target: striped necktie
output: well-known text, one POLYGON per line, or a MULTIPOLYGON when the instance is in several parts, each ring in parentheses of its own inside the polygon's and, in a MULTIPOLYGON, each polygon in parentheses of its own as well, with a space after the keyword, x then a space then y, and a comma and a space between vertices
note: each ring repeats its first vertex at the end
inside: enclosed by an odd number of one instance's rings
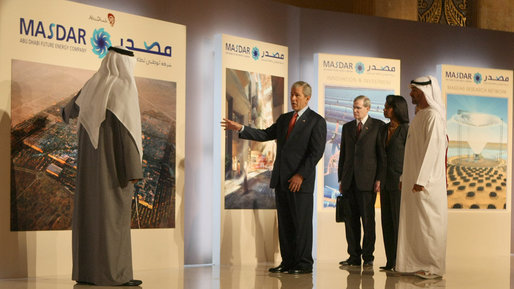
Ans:
POLYGON ((358 138, 361 132, 362 128, 362 123, 360 120, 358 123, 356 134, 356 138, 358 138))

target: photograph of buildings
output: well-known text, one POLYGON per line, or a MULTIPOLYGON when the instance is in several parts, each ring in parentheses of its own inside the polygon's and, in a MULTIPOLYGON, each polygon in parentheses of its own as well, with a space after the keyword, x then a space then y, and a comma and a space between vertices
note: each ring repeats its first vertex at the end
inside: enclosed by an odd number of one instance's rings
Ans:
POLYGON ((447 127, 449 140, 447 177, 448 181, 448 207, 456 209, 505 209, 506 205, 508 153, 507 149, 508 135, 508 99, 499 97, 486 97, 465 95, 447 94, 447 127))
MULTIPOLYGON (((11 87, 11 231, 53 230, 70 230, 77 165, 77 124, 75 119, 70 125, 66 125, 61 118, 60 108, 68 102, 94 73, 94 71, 18 60, 12 60, 11 87)), ((132 221, 132 228, 175 228, 175 159, 176 83, 136 77, 141 114, 143 141, 143 165, 144 179, 134 185, 134 195, 132 221)))
MULTIPOLYGON (((275 209, 275 203, 274 190, 269 185, 275 157, 276 145, 274 141, 258 142, 239 139, 237 133, 230 131, 225 131, 225 174, 224 179, 225 209, 275 209)), ((277 118, 284 112, 284 78, 264 74, 232 69, 226 69, 226 117, 237 122, 257 128, 266 128, 272 125, 277 118)))
MULTIPOLYGON (((354 88, 330 86, 325 86, 325 118, 327 122, 327 137, 324 155, 324 186, 323 207, 335 207, 336 199, 339 193, 338 175, 337 177, 341 137, 342 126, 346 123, 354 120, 353 111, 353 100, 360 95, 365 95, 371 100, 371 106, 368 116, 388 122, 388 119, 384 118, 383 112, 386 96, 390 94, 394 94, 394 90, 384 90, 361 88, 354 88)), ((376 207, 379 207, 379 198, 377 197, 376 207)))

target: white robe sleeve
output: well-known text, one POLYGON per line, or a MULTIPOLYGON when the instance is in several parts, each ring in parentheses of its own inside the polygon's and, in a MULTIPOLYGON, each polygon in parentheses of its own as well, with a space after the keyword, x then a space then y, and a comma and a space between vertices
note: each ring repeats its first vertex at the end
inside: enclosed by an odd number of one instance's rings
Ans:
POLYGON ((426 131, 423 146, 426 149, 420 150, 425 152, 423 156, 419 156, 422 160, 418 175, 415 183, 424 187, 430 183, 431 179, 435 177, 438 179, 442 176, 439 176, 441 169, 436 167, 442 162, 439 159, 442 155, 444 159, 446 139, 440 136, 445 136, 445 129, 442 122, 435 111, 430 110, 425 120, 426 131))

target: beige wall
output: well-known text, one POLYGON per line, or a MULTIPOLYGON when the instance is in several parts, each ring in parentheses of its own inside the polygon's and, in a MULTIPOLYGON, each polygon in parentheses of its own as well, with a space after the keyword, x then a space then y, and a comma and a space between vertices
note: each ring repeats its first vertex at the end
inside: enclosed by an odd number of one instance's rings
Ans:
POLYGON ((221 248, 220 264, 225 265, 255 265, 261 263, 269 263, 280 262, 277 219, 275 210, 224 210, 222 213, 221 244, 221 248))
MULTIPOLYGON (((471 254, 475 258, 484 258, 508 256, 510 252, 510 212, 470 211, 459 211, 451 210, 448 215, 447 258, 469 258, 471 254)), ((317 248, 318 262, 337 262, 347 259, 348 255, 346 252, 347 246, 345 236, 345 223, 335 223, 335 212, 320 212, 318 215, 318 244, 317 248)), ((376 209, 376 234, 375 255, 377 262, 377 266, 386 261, 384 250, 382 231, 381 232, 380 210, 376 209)))

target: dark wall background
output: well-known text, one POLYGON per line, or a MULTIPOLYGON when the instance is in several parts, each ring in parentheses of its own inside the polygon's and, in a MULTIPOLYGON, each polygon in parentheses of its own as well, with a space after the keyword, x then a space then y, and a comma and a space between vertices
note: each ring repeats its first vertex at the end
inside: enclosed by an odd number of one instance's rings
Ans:
POLYGON ((313 81, 314 71, 312 54, 317 53, 327 53, 401 59, 401 94, 408 98, 410 90, 407 86, 411 80, 419 76, 430 74, 437 76, 437 64, 444 64, 481 67, 501 69, 514 69, 514 33, 448 26, 439 24, 430 24, 376 17, 304 9, 301 13, 300 64, 302 68, 301 77, 313 81))
MULTIPOLYGON (((443 64, 510 69, 514 69, 514 33, 481 30, 366 16, 299 8, 267 0, 252 1, 246 0, 221 0, 213 1, 191 0, 152 0, 148 1, 128 0, 73 0, 82 3, 185 25, 187 25, 186 141, 184 211, 185 264, 200 264, 211 263, 219 245, 219 233, 216 229, 219 222, 219 214, 213 204, 219 204, 220 189, 213 189, 213 171, 221 167, 213 152, 214 141, 212 129, 214 84, 214 34, 223 33, 289 46, 289 85, 300 79, 314 83, 313 53, 328 53, 401 59, 402 94, 408 99, 410 79, 429 74, 436 76, 436 65, 443 64)), ((311 102, 311 106, 317 108, 315 96, 311 102)))

